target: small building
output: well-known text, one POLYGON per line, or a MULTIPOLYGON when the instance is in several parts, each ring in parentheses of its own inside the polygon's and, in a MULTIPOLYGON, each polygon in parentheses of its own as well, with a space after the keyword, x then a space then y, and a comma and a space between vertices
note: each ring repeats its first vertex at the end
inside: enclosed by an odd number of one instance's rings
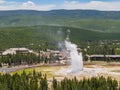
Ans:
POLYGON ((2 56, 2 51, 0 51, 0 56, 2 56))
POLYGON ((105 58, 105 56, 103 55, 90 55, 90 60, 104 60, 105 58))

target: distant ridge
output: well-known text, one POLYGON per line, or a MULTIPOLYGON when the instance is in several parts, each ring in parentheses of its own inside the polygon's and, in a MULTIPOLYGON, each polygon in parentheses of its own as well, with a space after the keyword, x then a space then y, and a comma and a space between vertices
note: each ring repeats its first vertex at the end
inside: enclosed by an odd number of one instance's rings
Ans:
POLYGON ((116 19, 120 19, 119 15, 120 17, 120 11, 106 11, 92 10, 70 10, 58 9, 60 10, 56 10, 44 11, 30 10, 12 10, 0 11, 0 16, 4 16, 17 15, 19 16, 24 15, 41 15, 50 16, 48 15, 60 17, 66 16, 80 18, 101 18, 116 19))
POLYGON ((107 11, 89 10, 67 10, 61 9, 59 10, 44 11, 26 10, 16 10, 0 11, 0 27, 17 26, 26 26, 43 25, 61 26, 73 27, 78 28, 82 28, 90 30, 100 31, 111 32, 120 32, 120 11, 107 11))

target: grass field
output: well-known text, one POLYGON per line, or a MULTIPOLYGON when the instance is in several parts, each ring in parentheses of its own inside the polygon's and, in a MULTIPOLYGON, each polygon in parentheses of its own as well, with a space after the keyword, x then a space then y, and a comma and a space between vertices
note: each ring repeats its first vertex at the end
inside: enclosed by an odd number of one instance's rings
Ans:
POLYGON ((16 72, 11 72, 12 75, 16 73, 20 74, 19 75, 24 71, 28 74, 33 72, 35 70, 37 72, 41 72, 42 74, 46 74, 47 76, 47 78, 51 78, 54 77, 55 72, 56 72, 62 68, 65 67, 66 68, 68 66, 61 66, 63 67, 59 66, 41 66, 43 67, 30 68, 22 70, 14 71, 16 72))

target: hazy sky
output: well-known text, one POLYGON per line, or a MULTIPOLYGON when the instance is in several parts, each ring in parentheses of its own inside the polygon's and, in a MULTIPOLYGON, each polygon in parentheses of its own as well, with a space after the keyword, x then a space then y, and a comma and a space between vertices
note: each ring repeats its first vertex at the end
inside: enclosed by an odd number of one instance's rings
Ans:
POLYGON ((16 10, 20 9, 35 10, 44 10, 42 11, 57 9, 88 9, 103 10, 112 11, 110 10, 115 11, 120 11, 120 0, 0 0, 0 10, 16 10))

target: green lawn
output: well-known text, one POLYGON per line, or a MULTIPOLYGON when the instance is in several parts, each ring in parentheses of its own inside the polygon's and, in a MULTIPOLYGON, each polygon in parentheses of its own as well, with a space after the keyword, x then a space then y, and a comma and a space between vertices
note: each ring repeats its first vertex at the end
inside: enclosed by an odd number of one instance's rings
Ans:
POLYGON ((55 72, 58 72, 56 71, 60 70, 61 66, 47 66, 43 67, 45 66, 42 67, 30 68, 16 71, 15 72, 11 72, 12 75, 16 73, 20 74, 19 75, 24 71, 28 74, 33 72, 34 69, 36 72, 41 72, 42 74, 46 74, 47 76, 47 78, 52 78, 54 76, 55 72))

